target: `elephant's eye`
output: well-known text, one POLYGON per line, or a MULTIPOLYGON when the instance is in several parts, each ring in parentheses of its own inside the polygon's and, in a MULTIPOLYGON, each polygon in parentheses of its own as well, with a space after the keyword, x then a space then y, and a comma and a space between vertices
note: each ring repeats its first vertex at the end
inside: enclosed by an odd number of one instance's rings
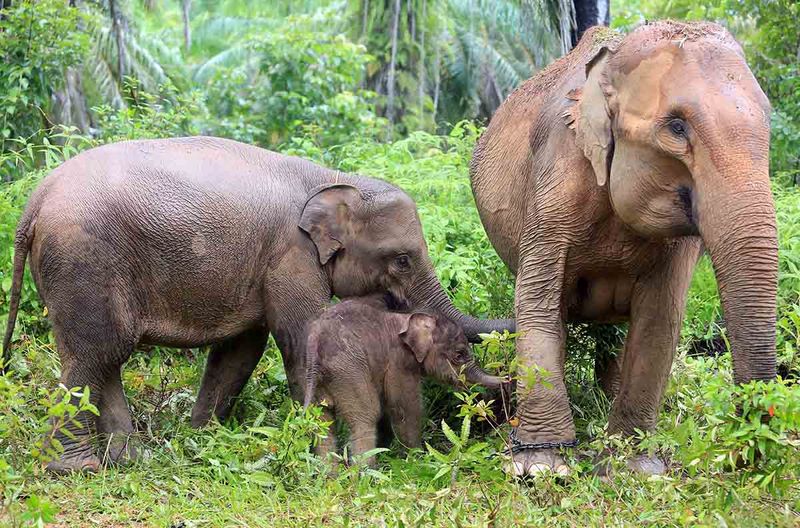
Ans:
POLYGON ((669 121, 668 126, 672 133, 677 136, 685 137, 686 133, 686 125, 684 121, 676 118, 669 121))
POLYGON ((410 259, 408 255, 403 254, 395 257, 394 262, 395 266, 401 271, 406 271, 410 269, 411 263, 410 259))

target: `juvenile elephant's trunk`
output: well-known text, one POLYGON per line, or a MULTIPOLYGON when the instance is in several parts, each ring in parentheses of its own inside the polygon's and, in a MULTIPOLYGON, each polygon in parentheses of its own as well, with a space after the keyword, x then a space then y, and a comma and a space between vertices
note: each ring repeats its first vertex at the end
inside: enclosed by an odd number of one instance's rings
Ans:
POLYGON ((409 294, 408 299, 413 306, 429 307, 438 311, 453 321, 461 327, 468 339, 472 342, 480 342, 479 333, 490 333, 495 330, 500 332, 504 330, 515 331, 515 323, 513 319, 490 319, 486 320, 478 319, 460 312, 453 304, 439 282, 431 265, 430 270, 409 294))
POLYGON ((717 175, 716 183, 698 186, 697 206, 699 231, 710 254, 718 283, 729 340, 732 348, 735 382, 740 383, 761 379, 768 380, 776 376, 776 305, 778 262, 778 250, 775 213, 766 167, 762 170, 743 174, 730 171, 717 175))

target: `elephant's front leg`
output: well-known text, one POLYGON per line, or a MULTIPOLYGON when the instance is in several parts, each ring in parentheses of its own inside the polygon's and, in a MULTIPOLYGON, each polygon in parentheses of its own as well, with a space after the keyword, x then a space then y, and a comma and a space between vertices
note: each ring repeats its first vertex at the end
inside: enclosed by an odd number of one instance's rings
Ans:
POLYGON ((198 396, 192 411, 191 422, 194 427, 204 427, 214 415, 221 421, 226 419, 232 409, 235 402, 260 360, 267 344, 268 332, 262 328, 253 328, 213 346, 209 354, 206 367, 198 396))
POLYGON ((318 317, 329 304, 331 297, 331 288, 324 273, 314 262, 310 256, 294 248, 289 250, 271 271, 266 287, 269 296, 265 300, 267 324, 272 332, 281 354, 291 397, 301 403, 304 398, 305 376, 306 328, 308 323, 318 317))
POLYGON ((517 278, 516 297, 516 313, 518 330, 521 334, 517 341, 518 375, 517 393, 518 403, 517 415, 520 421, 514 433, 515 437, 512 441, 512 465, 514 474, 518 476, 532 475, 544 471, 552 470, 560 474, 566 474, 568 469, 556 446, 569 444, 575 441, 575 430, 564 380, 564 365, 566 332, 561 309, 561 297, 566 253, 559 253, 544 259, 531 259, 522 266, 517 278))
MULTIPOLYGON (((609 418, 609 432, 634 435, 636 430, 651 431, 655 429, 660 405, 667 382, 675 350, 678 342, 688 289, 699 249, 695 242, 688 240, 676 244, 659 267, 638 280, 634 288, 631 306, 631 319, 625 348, 620 387, 609 418)), ((641 455, 629 461, 627 466, 637 471, 654 474, 662 473, 665 469, 663 462, 656 457, 641 455)))

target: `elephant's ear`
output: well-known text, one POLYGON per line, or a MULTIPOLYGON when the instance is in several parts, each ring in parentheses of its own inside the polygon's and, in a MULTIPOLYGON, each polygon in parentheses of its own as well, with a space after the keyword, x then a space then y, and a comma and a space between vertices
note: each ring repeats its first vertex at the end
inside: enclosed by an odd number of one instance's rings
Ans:
POLYGON ((614 52, 604 45, 586 65, 586 81, 580 94, 570 93, 569 97, 577 100, 575 112, 572 116, 575 122, 576 142, 582 149, 585 157, 590 161, 599 186, 603 186, 608 180, 614 148, 614 139, 611 125, 612 115, 610 99, 613 95, 606 68, 608 61, 614 52))
POLYGON ((399 334, 403 342, 414 354, 416 359, 419 363, 423 362, 431 350, 433 345, 434 331, 436 324, 436 320, 433 316, 423 313, 414 313, 409 315, 404 328, 399 334))
POLYGON ((303 208, 298 226, 309 235, 316 246, 321 264, 326 264, 344 244, 347 234, 353 232, 354 212, 363 200, 360 191, 353 185, 336 183, 325 184, 315 188, 311 191, 303 208))

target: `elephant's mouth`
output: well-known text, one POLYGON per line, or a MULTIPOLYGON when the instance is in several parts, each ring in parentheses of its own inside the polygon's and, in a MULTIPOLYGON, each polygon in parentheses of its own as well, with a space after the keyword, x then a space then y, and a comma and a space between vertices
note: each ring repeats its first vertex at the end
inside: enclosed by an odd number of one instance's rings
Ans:
POLYGON ((675 190, 676 195, 675 202, 677 209, 681 211, 685 218, 684 226, 678 230, 680 235, 697 236, 699 233, 698 220, 699 222, 697 203, 694 190, 690 186, 680 185, 675 190))
POLYGON ((411 308, 406 297, 389 288, 385 293, 384 291, 383 299, 387 309, 393 311, 405 311, 411 308))

